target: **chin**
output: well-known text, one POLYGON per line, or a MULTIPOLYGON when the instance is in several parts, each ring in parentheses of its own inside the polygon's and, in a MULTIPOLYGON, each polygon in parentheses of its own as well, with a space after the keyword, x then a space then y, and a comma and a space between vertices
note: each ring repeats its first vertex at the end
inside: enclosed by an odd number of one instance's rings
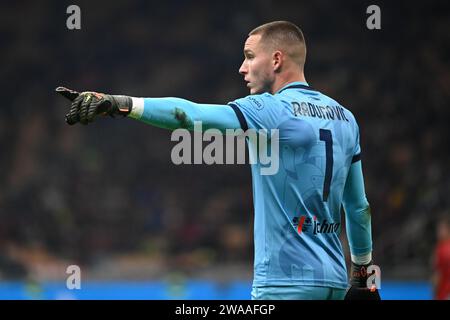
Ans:
POLYGON ((253 94, 257 94, 261 93, 260 90, 259 90, 256 88, 251 88, 250 90, 250 94, 253 95, 253 94))
POLYGON ((271 92, 269 86, 261 86, 257 87, 251 87, 250 89, 250 93, 251 95, 258 94, 262 94, 266 92, 271 92))

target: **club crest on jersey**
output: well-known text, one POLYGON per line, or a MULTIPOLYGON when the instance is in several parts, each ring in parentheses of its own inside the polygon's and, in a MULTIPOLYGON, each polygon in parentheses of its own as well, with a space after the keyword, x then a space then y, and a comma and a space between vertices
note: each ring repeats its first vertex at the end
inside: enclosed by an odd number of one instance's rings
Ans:
POLYGON ((339 231, 340 227, 340 223, 332 222, 328 222, 326 219, 322 221, 318 221, 316 215, 311 219, 310 217, 303 215, 298 217, 294 217, 292 222, 297 228, 298 233, 300 234, 303 232, 308 232, 312 230, 312 234, 316 235, 320 233, 335 233, 339 231))

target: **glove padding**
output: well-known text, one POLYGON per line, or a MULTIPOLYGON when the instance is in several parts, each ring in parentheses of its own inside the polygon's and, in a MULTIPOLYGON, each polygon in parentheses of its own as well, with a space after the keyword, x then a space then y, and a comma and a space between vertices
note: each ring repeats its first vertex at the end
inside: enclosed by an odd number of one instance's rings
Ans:
POLYGON ((131 111, 132 103, 131 98, 126 96, 110 95, 94 92, 90 92, 88 91, 80 93, 76 91, 63 87, 59 87, 55 89, 55 91, 71 101, 72 101, 70 109, 64 118, 69 125, 72 125, 79 122, 85 125, 94 121, 97 115, 109 115, 113 117, 117 115, 127 116, 131 111))
POLYGON ((374 284, 368 289, 367 282, 368 277, 375 273, 375 270, 370 274, 367 273, 367 268, 374 263, 372 262, 366 265, 357 265, 352 262, 351 269, 351 278, 350 282, 351 286, 348 290, 344 299, 345 300, 381 300, 378 290, 374 284))

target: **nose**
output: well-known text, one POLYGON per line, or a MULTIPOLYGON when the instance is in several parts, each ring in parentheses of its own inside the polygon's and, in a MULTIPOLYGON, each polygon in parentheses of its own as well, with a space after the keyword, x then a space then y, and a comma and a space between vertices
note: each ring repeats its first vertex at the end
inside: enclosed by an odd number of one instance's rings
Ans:
POLYGON ((239 73, 243 75, 247 74, 248 73, 247 66, 245 62, 245 60, 244 60, 239 69, 239 73))

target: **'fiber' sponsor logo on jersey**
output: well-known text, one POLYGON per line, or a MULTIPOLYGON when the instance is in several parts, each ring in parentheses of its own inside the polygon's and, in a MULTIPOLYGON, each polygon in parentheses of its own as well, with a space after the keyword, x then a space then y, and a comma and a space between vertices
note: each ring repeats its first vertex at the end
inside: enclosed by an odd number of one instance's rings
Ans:
POLYGON ((316 216, 313 216, 313 221, 311 221, 311 218, 303 215, 299 217, 294 217, 293 222, 294 225, 297 226, 297 230, 300 235, 303 232, 308 232, 311 228, 314 235, 321 233, 333 233, 338 232, 340 227, 340 223, 328 222, 326 219, 320 222, 318 221, 316 216))

